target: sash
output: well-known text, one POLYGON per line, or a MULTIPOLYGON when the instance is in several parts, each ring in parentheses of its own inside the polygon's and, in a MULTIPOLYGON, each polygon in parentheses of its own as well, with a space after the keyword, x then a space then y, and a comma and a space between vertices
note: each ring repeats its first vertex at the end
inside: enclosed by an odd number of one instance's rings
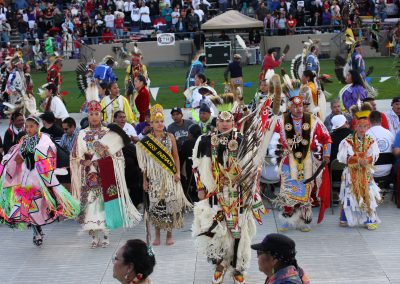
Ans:
POLYGON ((170 174, 173 175, 177 172, 174 160, 171 154, 165 146, 160 143, 153 135, 149 134, 137 143, 149 154, 149 156, 170 174))
POLYGON ((104 202, 112 201, 113 200, 119 198, 118 194, 117 181, 116 182, 114 167, 112 159, 109 155, 108 157, 98 160, 99 169, 101 178, 101 186, 102 184, 104 202))

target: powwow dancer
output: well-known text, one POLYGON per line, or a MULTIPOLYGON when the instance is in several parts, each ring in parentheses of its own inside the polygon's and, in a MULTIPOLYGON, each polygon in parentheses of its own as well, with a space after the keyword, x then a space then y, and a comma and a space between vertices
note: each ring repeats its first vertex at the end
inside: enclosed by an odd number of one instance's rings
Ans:
POLYGON ((35 245, 40 246, 43 242, 43 233, 41 226, 52 223, 62 216, 72 219, 76 217, 79 213, 79 204, 59 182, 56 176, 57 172, 56 165, 56 155, 57 151, 55 146, 48 135, 39 132, 39 120, 35 117, 31 116, 26 119, 26 134, 18 144, 14 145, 4 157, 1 163, 0 170, 1 175, 0 186, 1 190, 0 199, 0 218, 10 225, 19 227, 24 224, 32 225, 34 233, 33 240, 35 245))
POLYGON ((125 95, 128 100, 129 101, 132 108, 133 108, 135 104, 133 98, 135 92, 134 80, 140 75, 144 76, 147 82, 147 85, 149 85, 149 81, 147 69, 146 65, 144 65, 141 61, 142 57, 142 53, 140 49, 135 46, 131 54, 131 62, 128 66, 126 70, 125 83, 125 95))
POLYGON ((260 213, 266 213, 259 194, 258 181, 262 162, 274 128, 280 104, 280 77, 276 74, 272 83, 275 88, 274 109, 269 108, 273 100, 269 98, 264 103, 259 105, 256 110, 246 117, 248 126, 243 137, 234 127, 234 115, 228 111, 221 111, 217 119, 217 131, 199 137, 193 151, 193 169, 201 201, 195 204, 192 232, 198 247, 216 267, 212 283, 222 283, 226 272, 231 271, 235 283, 245 283, 244 274, 249 267, 251 254, 250 244, 256 230, 253 215, 260 224, 261 222, 260 213))
POLYGON ((23 59, 16 53, 9 61, 10 70, 11 70, 7 80, 6 91, 9 96, 8 102, 14 105, 20 104, 23 105, 23 97, 26 91, 26 86, 25 77, 23 71, 23 59))
POLYGON ((153 130, 140 141, 136 144, 138 164, 143 172, 143 189, 148 192, 149 200, 149 206, 148 211, 150 222, 156 227, 156 237, 152 245, 160 245, 160 230, 162 229, 167 231, 166 245, 173 245, 172 230, 182 228, 184 224, 184 213, 192 208, 192 206, 185 196, 180 180, 180 165, 175 138, 172 134, 165 132, 163 108, 157 104, 151 108, 151 123, 153 130))
MULTIPOLYGON (((102 126, 101 121, 101 107, 99 102, 97 86, 93 83, 89 85, 86 93, 88 112, 89 127, 80 131, 72 151, 70 160, 71 178, 71 189, 74 197, 80 200, 81 208, 81 213, 78 217, 78 221, 82 226, 84 231, 88 231, 92 239, 91 247, 95 248, 99 246, 106 247, 109 245, 109 229, 116 229, 121 227, 128 228, 132 227, 140 221, 141 216, 130 200, 124 174, 125 168, 124 159, 122 151, 124 144, 118 132, 111 131, 110 129, 102 126), (103 234, 103 238, 100 242, 100 233, 103 234)), ((114 127, 115 131, 119 130, 122 131, 119 127, 114 127)))
POLYGON ((380 221, 376 213, 376 209, 381 199, 380 190, 373 178, 372 171, 373 166, 379 156, 380 151, 376 142, 366 132, 369 128, 369 110, 363 110, 364 107, 354 106, 358 110, 355 115, 356 119, 356 132, 350 135, 340 143, 337 158, 340 162, 346 164, 347 168, 343 171, 340 195, 341 207, 340 226, 348 226, 365 225, 369 230, 373 230, 377 229, 377 225, 380 221))
POLYGON ((55 84, 57 88, 57 93, 61 93, 60 92, 62 81, 61 70, 63 61, 63 57, 59 56, 57 56, 53 58, 49 68, 48 71, 47 79, 47 83, 49 83, 51 82, 55 84))
POLYGON ((279 168, 281 173, 281 188, 275 202, 283 211, 281 215, 282 219, 280 230, 283 231, 288 229, 290 225, 304 232, 310 231, 310 224, 312 220, 312 204, 317 204, 320 199, 321 205, 318 223, 322 221, 325 209, 329 206, 330 187, 329 184, 329 176, 326 164, 329 160, 330 154, 331 139, 327 130, 322 121, 316 116, 309 113, 303 112, 303 98, 299 94, 299 90, 293 89, 289 91, 290 97, 289 107, 290 111, 282 115, 279 119, 275 131, 280 134, 280 140, 284 150, 282 159, 279 164, 279 168), (319 174, 323 171, 322 175, 319 174))

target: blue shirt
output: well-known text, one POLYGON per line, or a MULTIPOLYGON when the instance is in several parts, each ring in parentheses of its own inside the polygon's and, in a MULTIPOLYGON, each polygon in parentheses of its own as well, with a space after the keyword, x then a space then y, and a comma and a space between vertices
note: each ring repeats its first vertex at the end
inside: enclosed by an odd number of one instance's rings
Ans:
POLYGON ((94 78, 98 79, 99 80, 103 83, 107 83, 108 84, 116 81, 117 80, 115 75, 113 72, 111 67, 105 64, 101 64, 95 68, 94 74, 94 78))
POLYGON ((60 146, 67 150, 71 153, 73 146, 76 140, 79 133, 80 128, 76 128, 71 136, 68 136, 65 132, 63 135, 60 142, 60 146))

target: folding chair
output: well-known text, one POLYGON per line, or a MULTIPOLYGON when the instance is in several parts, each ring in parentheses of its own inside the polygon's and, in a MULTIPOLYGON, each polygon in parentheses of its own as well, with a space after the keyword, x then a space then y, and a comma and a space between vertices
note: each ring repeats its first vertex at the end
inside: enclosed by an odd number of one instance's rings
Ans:
POLYGON ((334 214, 333 201, 333 190, 334 188, 338 188, 340 189, 341 182, 341 178, 338 180, 333 180, 333 173, 336 172, 340 172, 340 178, 343 171, 346 167, 346 165, 341 163, 336 159, 332 161, 331 162, 329 166, 330 174, 330 206, 332 211, 332 215, 334 214))
POLYGON ((374 165, 376 166, 381 165, 392 165, 392 170, 390 174, 386 176, 380 177, 374 177, 375 182, 377 183, 381 190, 381 192, 383 196, 388 193, 392 192, 392 201, 394 198, 394 194, 396 190, 395 187, 395 179, 392 173, 393 173, 393 169, 396 159, 393 153, 389 152, 387 153, 380 153, 378 160, 376 161, 374 165))

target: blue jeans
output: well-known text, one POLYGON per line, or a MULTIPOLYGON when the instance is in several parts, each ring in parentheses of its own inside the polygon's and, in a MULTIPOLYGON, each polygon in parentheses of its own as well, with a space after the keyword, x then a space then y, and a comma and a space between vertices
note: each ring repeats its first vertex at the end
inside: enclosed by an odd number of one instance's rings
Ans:
POLYGON ((222 13, 226 12, 228 7, 228 3, 226 2, 222 2, 224 3, 219 3, 219 9, 222 13))
POLYGON ((93 45, 97 45, 99 42, 99 38, 97 37, 93 37, 91 38, 91 42, 93 45))
POLYGON ((116 34, 118 39, 122 38, 124 33, 123 29, 115 29, 116 34))

